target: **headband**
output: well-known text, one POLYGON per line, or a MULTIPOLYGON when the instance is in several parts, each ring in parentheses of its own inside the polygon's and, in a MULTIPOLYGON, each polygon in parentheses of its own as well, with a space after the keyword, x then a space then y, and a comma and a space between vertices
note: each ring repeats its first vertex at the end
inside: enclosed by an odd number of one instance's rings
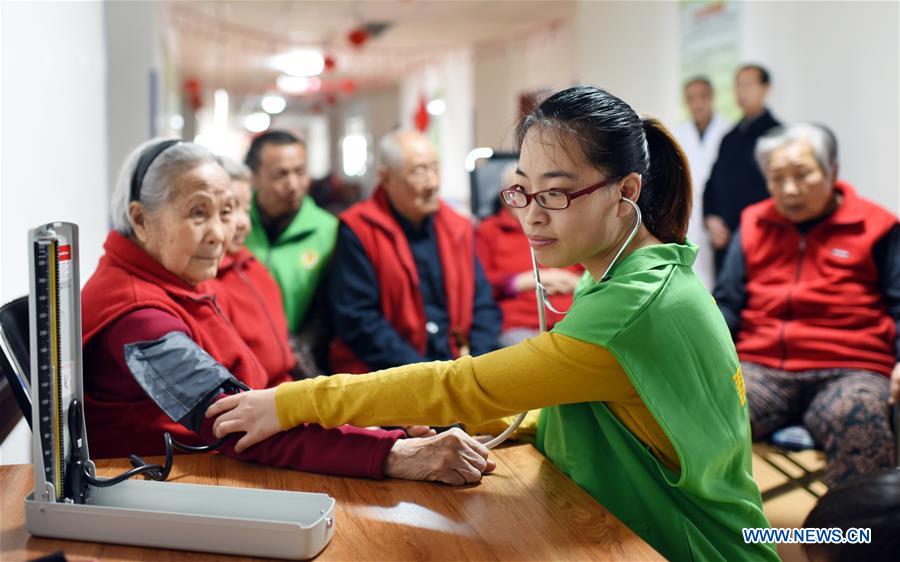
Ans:
POLYGON ((149 168, 153 162, 160 154, 173 145, 178 144, 183 141, 176 139, 163 141, 144 151, 139 160, 133 174, 131 182, 130 198, 129 202, 139 201, 142 184, 145 176, 149 168))

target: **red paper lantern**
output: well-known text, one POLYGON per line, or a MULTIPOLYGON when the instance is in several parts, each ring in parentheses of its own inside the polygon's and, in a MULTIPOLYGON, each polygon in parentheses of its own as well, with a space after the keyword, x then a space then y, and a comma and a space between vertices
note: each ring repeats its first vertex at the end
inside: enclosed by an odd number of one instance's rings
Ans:
POLYGON ((337 102, 337 96, 333 94, 330 93, 325 96, 325 101, 328 106, 334 106, 337 102))
POLYGON ((430 117, 427 111, 427 100, 424 95, 420 95, 418 105, 413 117, 415 128, 419 131, 424 133, 428 128, 430 120, 430 117))
POLYGON ((333 71, 336 67, 336 61, 334 57, 330 55, 326 55, 324 58, 324 65, 325 71, 333 71))
POLYGON ((348 79, 341 82, 340 86, 340 90, 345 93, 350 94, 355 93, 357 86, 355 81, 351 79, 348 79))
POLYGON ((202 89, 198 80, 194 78, 189 78, 184 82, 184 87, 189 106, 195 111, 201 107, 202 103, 202 89))
POLYGON ((348 35, 348 40, 353 46, 358 48, 368 41, 369 36, 368 32, 363 27, 359 27, 352 30, 348 35))

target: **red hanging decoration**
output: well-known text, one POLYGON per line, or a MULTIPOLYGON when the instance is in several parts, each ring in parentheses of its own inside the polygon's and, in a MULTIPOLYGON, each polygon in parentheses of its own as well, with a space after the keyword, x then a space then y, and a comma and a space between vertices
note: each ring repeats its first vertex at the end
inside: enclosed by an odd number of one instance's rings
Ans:
POLYGON ((341 91, 347 94, 351 94, 356 91, 357 85, 355 81, 351 79, 348 79, 341 82, 340 87, 341 91))
POLYGON ((334 71, 336 67, 336 61, 334 57, 330 55, 326 55, 324 58, 324 68, 326 72, 334 71))
POLYGON ((429 124, 429 115, 427 111, 427 101, 425 95, 420 95, 418 107, 414 115, 414 125, 417 130, 424 133, 427 129, 429 124))
POLYGON ((188 103, 195 112, 202 106, 202 89, 199 81, 195 78, 187 78, 184 83, 184 88, 188 103))
POLYGON ((367 30, 363 27, 359 27, 352 30, 348 35, 348 40, 354 47, 358 48, 365 44, 369 38, 369 34, 367 30))

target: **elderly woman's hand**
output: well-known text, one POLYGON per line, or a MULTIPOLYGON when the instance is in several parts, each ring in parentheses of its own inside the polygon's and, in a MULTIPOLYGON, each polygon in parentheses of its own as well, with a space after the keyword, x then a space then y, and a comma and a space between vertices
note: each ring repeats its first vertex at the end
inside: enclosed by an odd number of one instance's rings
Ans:
POLYGON ((429 426, 417 425, 410 426, 404 426, 403 428, 406 433, 408 437, 423 437, 434 436, 437 432, 429 426))
POLYGON ((447 431, 432 437, 397 440, 388 455, 385 466, 385 474, 390 477, 414 480, 431 480, 456 485, 478 482, 484 473, 491 472, 495 467, 494 461, 490 460, 488 449, 457 427, 447 431))
POLYGON ((705 224, 712 246, 717 249, 726 249, 731 236, 730 230, 724 220, 720 217, 716 215, 708 215, 705 220, 705 224))
POLYGON ((234 449, 237 454, 283 430, 276 413, 275 395, 276 388, 250 391, 228 396, 219 400, 210 406, 206 412, 206 418, 217 417, 213 425, 213 432, 218 439, 233 433, 244 432, 247 433, 236 442, 234 449))
POLYGON ((550 295, 561 294, 569 294, 574 292, 580 279, 580 276, 568 270, 556 268, 551 268, 541 272, 541 281, 550 295))
MULTIPOLYGON (((405 431, 408 437, 424 437, 436 435, 437 432, 429 426, 415 425, 409 426, 402 426, 398 428, 405 431)), ((384 429, 391 429, 390 427, 386 428, 381 426, 368 426, 367 429, 377 430, 384 429)))

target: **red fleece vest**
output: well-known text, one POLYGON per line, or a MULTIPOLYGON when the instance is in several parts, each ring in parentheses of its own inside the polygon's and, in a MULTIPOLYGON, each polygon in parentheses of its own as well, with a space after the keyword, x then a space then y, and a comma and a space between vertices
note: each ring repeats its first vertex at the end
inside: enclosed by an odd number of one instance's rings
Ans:
POLYGON ((747 271, 747 302, 742 312, 737 347, 741 359, 788 371, 834 368, 865 369, 889 375, 895 363, 893 348, 896 335, 894 323, 886 310, 872 253, 874 245, 897 223, 897 217, 880 207, 859 197, 848 183, 838 182, 835 189, 843 194, 843 201, 836 211, 804 235, 777 212, 772 199, 745 208, 741 220, 741 239, 747 271))
POLYGON ((220 264, 216 279, 209 283, 223 312, 231 321, 238 333, 260 361, 269 378, 269 387, 291 379, 290 374, 296 364, 296 359, 291 350, 288 341, 288 332, 281 291, 277 283, 265 267, 253 255, 248 249, 242 248, 239 252, 225 256, 220 264))
MULTIPOLYGON (((356 205, 339 217, 358 237, 373 267, 380 290, 380 300, 383 314, 396 331, 423 356, 427 345, 426 318, 417 269, 406 237, 393 215, 384 188, 379 186, 371 198, 356 205)), ((450 326, 449 334, 451 351, 454 357, 459 357, 461 347, 468 347, 475 287, 473 227, 469 221, 441 203, 440 209, 433 217, 437 247, 442 268, 450 326)), ((365 373, 371 371, 342 340, 336 339, 331 346, 331 367, 335 373, 365 373)))
MULTIPOLYGON (((535 291, 530 289, 511 296, 506 293, 510 279, 522 272, 531 272, 532 266, 529 245, 518 221, 507 212, 502 212, 484 220, 478 227, 476 233, 476 246, 479 258, 493 289, 494 297, 503 314, 503 331, 518 328, 539 329, 539 324, 535 291)), ((566 311, 572 306, 573 294, 548 296, 553 307, 561 311, 566 311)), ((563 316, 546 309, 547 328, 552 328, 563 316)), ((579 275, 584 271, 580 265, 565 268, 579 275)))
MULTIPOLYGON (((156 308, 180 318, 189 328, 191 338, 237 378, 253 389, 266 388, 268 378, 261 364, 219 309, 214 296, 206 292, 206 284, 193 288, 175 276, 133 242, 117 232, 110 232, 104 246, 105 252, 96 270, 82 291, 82 323, 84 348, 113 321, 137 309, 156 308)), ((149 397, 134 401, 115 401, 95 398, 89 390, 94 382, 116 375, 97 370, 95 365, 86 364, 84 368, 85 414, 91 447, 111 455, 121 451, 162 450, 162 433, 169 430, 175 439, 187 444, 202 444, 195 434, 167 417, 149 397), (129 420, 129 443, 121 443, 121 430, 115 429, 123 420, 129 420)))

